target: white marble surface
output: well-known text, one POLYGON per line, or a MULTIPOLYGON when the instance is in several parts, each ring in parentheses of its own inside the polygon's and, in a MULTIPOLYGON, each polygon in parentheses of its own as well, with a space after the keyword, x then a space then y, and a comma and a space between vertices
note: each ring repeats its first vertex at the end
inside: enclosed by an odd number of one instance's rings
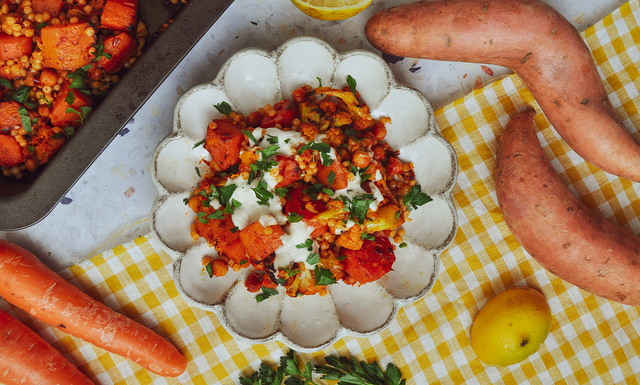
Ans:
MULTIPOLYGON (((248 46, 273 50, 290 37, 306 35, 321 37, 340 52, 356 49, 367 49, 379 54, 367 41, 363 31, 365 23, 373 13, 392 6, 413 1, 403 0, 374 1, 364 12, 350 19, 337 22, 324 22, 313 19, 302 13, 287 0, 236 0, 140 110, 50 214, 40 222, 24 230, 0 233, 0 237, 16 243, 32 251, 54 270, 63 269, 84 258, 90 257, 149 232, 149 212, 157 193, 150 174, 150 164, 153 151, 158 143, 171 132, 174 106, 180 95, 191 87, 212 80, 225 60, 235 51, 248 46)), ((510 72, 503 68, 492 65, 493 77, 486 74, 479 64, 441 62, 407 58, 389 65, 399 81, 422 91, 436 109, 472 91, 475 85, 510 72)), ((626 0, 545 0, 582 31, 598 21, 626 2, 626 0)))

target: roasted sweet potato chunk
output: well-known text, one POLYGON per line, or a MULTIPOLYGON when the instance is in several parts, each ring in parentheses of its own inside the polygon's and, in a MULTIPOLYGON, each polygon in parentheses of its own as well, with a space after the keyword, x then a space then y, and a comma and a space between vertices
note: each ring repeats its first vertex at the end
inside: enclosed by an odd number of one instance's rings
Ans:
POLYGON ((105 4, 101 18, 102 26, 117 31, 132 31, 136 28, 137 20, 138 0, 108 0, 105 4))
POLYGON ((275 158, 278 163, 279 175, 283 177, 283 180, 277 183, 275 187, 280 188, 285 187, 291 184, 300 179, 302 172, 298 164, 294 158, 281 155, 279 155, 275 158))
POLYGON ((22 148, 16 140, 12 136, 0 134, 0 167, 11 167, 16 166, 20 164, 26 160, 22 148))
POLYGON ((63 4, 63 0, 31 0, 32 7, 35 14, 42 14, 47 11, 52 17, 56 17, 60 14, 63 4))
POLYGON ((21 117, 19 111, 20 104, 14 101, 4 102, 0 103, 0 133, 16 128, 22 128, 22 124, 21 117))
POLYGON ((347 172, 340 162, 335 161, 329 166, 321 166, 318 168, 317 177, 319 181, 323 183, 324 187, 326 187, 335 190, 345 189, 348 185, 349 181, 348 182, 347 172))
POLYGON ((4 34, 0 32, 0 60, 4 61, 8 60, 19 59, 22 55, 30 56, 32 52, 32 38, 23 36, 17 37, 4 34))
POLYGON ((103 42, 104 48, 103 52, 111 55, 110 59, 104 56, 100 58, 99 63, 107 73, 117 73, 130 59, 136 55, 137 51, 137 43, 135 39, 133 39, 129 33, 123 32, 123 33, 105 38, 103 42))
POLYGON ((78 23, 76 24, 62 24, 52 25, 42 28, 41 33, 41 38, 43 46, 44 66, 60 70, 67 70, 72 71, 82 67, 92 62, 94 56, 90 51, 95 42, 95 36, 87 34, 87 29, 92 28, 88 23, 78 23))
POLYGON ((226 120, 214 119, 207 129, 207 134, 204 147, 211 155, 213 168, 219 171, 225 170, 229 167, 238 163, 240 156, 240 151, 244 136, 240 128, 226 120))
POLYGON ((50 116, 51 124, 62 128, 67 127, 79 127, 81 124, 82 107, 92 107, 92 99, 83 93, 75 89, 63 88, 54 101, 53 104, 50 116), (66 103, 72 100, 71 104, 66 103), (73 110, 68 110, 70 108, 73 110))
POLYGON ((295 118, 298 118, 299 114, 298 108, 295 105, 291 100, 283 100, 273 105, 274 114, 270 115, 268 112, 263 115, 260 125, 260 127, 265 128, 275 127, 277 123, 284 127, 289 127, 295 118))
POLYGON ((362 247, 358 250, 343 249, 343 253, 347 256, 344 262, 345 272, 360 284, 375 281, 391 271, 395 258, 393 247, 387 237, 375 237, 375 241, 364 239, 362 247))
POLYGON ((277 249, 283 244, 280 238, 284 233, 281 227, 277 224, 264 227, 258 220, 239 232, 240 239, 246 251, 253 261, 262 261, 277 249))

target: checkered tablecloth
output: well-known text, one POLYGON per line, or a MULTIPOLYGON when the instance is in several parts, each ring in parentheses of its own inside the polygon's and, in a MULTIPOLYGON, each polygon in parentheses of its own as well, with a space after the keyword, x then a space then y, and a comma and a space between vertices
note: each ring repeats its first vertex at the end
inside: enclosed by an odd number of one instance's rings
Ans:
MULTIPOLYGON (((458 155, 460 173, 453 194, 459 217, 459 230, 453 243, 441 256, 440 275, 431 292, 423 299, 404 307, 386 330, 369 338, 344 338, 322 352, 299 355, 303 360, 321 364, 325 355, 352 355, 361 360, 391 362, 398 366, 410 384, 458 384, 462 383, 549 384, 630 384, 640 382, 640 320, 638 309, 598 298, 548 273, 522 249, 503 221, 496 199, 493 178, 497 140, 510 117, 528 105, 538 108, 532 96, 515 74, 488 85, 436 111, 437 122, 443 136, 452 143, 458 155), (519 364, 504 368, 486 367, 475 356, 469 342, 470 328, 475 315, 491 296, 513 285, 536 287, 547 297, 553 316, 551 333, 538 352, 519 364)), ((177 379, 161 378, 118 356, 108 353, 32 319, 29 315, 2 302, 0 306, 38 332, 98 384, 238 384, 238 376, 251 374, 263 361, 273 366, 288 349, 278 342, 250 345, 236 340, 226 332, 215 315, 189 306, 180 298, 172 280, 172 261, 153 236, 147 235, 76 265, 63 272, 64 277, 95 298, 166 336, 188 357, 188 371, 177 379)), ((583 33, 596 61, 612 102, 627 128, 640 140, 640 55, 639 0, 632 0, 583 33)), ((636 235, 640 235, 640 185, 609 175, 586 163, 565 144, 543 116, 536 118, 540 140, 555 169, 572 191, 589 207, 611 221, 636 235)))

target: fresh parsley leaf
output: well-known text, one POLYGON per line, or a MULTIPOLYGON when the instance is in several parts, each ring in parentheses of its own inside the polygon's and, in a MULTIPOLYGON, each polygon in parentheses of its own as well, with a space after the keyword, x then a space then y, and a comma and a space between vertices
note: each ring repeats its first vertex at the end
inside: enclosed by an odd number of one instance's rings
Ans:
POLYGON ((312 247, 313 243, 312 239, 309 239, 309 238, 303 243, 298 244, 297 243, 296 248, 301 249, 306 249, 310 247, 312 247))
POLYGON ((315 286, 322 285, 328 285, 336 283, 336 280, 331 271, 316 265, 314 270, 315 282, 315 286))
POLYGON ((10 90, 14 89, 13 88, 13 84, 8 80, 3 78, 0 78, 0 85, 10 90))
POLYGON ((318 263, 320 259, 320 254, 316 253, 313 253, 309 254, 306 260, 307 263, 311 265, 314 265, 318 263))
POLYGON ((376 240, 375 239, 375 236, 371 234, 365 233, 364 232, 361 234, 361 238, 362 240, 366 239, 372 241, 376 240))
POLYGON ((199 212, 197 213, 197 217, 200 222, 204 224, 208 224, 209 220, 218 219, 223 219, 224 215, 222 210, 217 210, 210 214, 205 213, 207 212, 199 212))
POLYGON ((229 115, 232 111, 232 109, 230 105, 225 101, 222 102, 214 105, 213 105, 216 109, 219 112, 224 115, 229 115))
MULTIPOLYGON (((79 89, 83 88, 86 84, 86 79, 82 76, 73 76, 72 80, 70 83, 69 88, 72 89, 79 89)), ((67 103, 70 105, 73 103, 67 103)))
POLYGON ((355 96, 356 93, 356 89, 357 83, 355 79, 350 75, 348 75, 347 78, 347 83, 351 91, 355 96))
POLYGON ((293 212, 287 216, 287 219, 289 223, 294 223, 299 222, 305 217, 302 215, 298 215, 297 213, 293 212))
POLYGON ((185 205, 188 205, 189 201, 189 198, 184 198, 183 201, 185 205))
POLYGON ((407 244, 403 242, 403 244, 402 242, 399 246, 399 248, 406 248, 407 246, 407 244))
POLYGON ((32 87, 31 87, 24 85, 20 87, 13 93, 12 98, 15 101, 19 103, 24 103, 28 98, 32 87))
POLYGON ((208 273, 209 277, 212 278, 213 276, 212 263, 208 263, 210 264, 207 264, 205 268, 207 273, 208 273))
POLYGON ((320 77, 316 77, 317 81, 318 79, 319 85, 318 87, 322 87, 322 81, 320 77))
POLYGON ((335 173, 332 171, 330 171, 327 178, 327 183, 331 189, 335 179, 335 173))
POLYGON ((226 206, 224 210, 224 213, 227 214, 232 214, 234 213, 234 209, 239 207, 242 205, 241 202, 238 201, 234 199, 231 199, 231 200, 226 206))
POLYGON ((284 197, 287 195, 288 191, 289 190, 285 187, 281 187, 283 188, 275 188, 275 194, 280 197, 284 197))
POLYGON ((205 140, 203 140, 195 144, 192 148, 196 148, 204 144, 205 142, 205 140))
POLYGON ((268 135, 267 133, 267 141, 272 144, 277 144, 279 140, 277 136, 268 135))
POLYGON ((24 130, 28 133, 32 132, 32 127, 31 120, 30 116, 27 110, 24 106, 19 106, 18 110, 24 130))
POLYGON ((36 26, 37 29, 39 30, 46 26, 48 24, 45 22, 40 22, 42 23, 38 23, 36 26))
POLYGON ((201 178, 201 174, 200 171, 198 167, 195 167, 195 170, 199 178, 200 176, 201 178))
POLYGON ((217 188, 218 192, 218 199, 220 204, 224 206, 226 206, 227 205, 238 186, 234 184, 231 184, 217 188))
POLYGON ((339 198, 343 203, 345 207, 350 213, 350 218, 355 220, 359 224, 363 224, 371 202, 375 201, 373 194, 363 194, 363 195, 354 197, 353 199, 349 199, 348 197, 344 196, 340 196, 339 198))
POLYGON ((358 132, 354 129, 350 127, 345 130, 345 135, 348 136, 355 136, 357 133, 358 132))
POLYGON ((251 130, 245 129, 241 130, 241 132, 256 144, 257 144, 258 141, 257 140, 254 136, 251 130))
POLYGON ((103 39, 101 36, 98 40, 98 41, 97 45, 93 46, 96 48, 96 52, 94 53, 95 57, 93 61, 93 62, 97 62, 100 58, 104 56, 105 58, 110 59, 112 58, 112 54, 104 52, 104 48, 103 39))
MULTIPOLYGON (((274 144, 266 148, 259 151, 260 152, 262 153, 263 161, 272 156, 276 154, 277 150, 280 148, 279 146, 274 144)), ((267 171, 269 170, 264 170, 267 171)))
POLYGON ((233 227, 230 231, 235 234, 239 229, 238 226, 234 226, 236 227, 233 227))
POLYGON ((73 127, 65 127, 64 129, 66 137, 68 138, 72 136, 75 132, 75 128, 73 127))
POLYGON ((414 185, 410 190, 404 197, 404 203, 408 211, 413 210, 433 200, 432 198, 425 194, 421 192, 421 185, 414 185))
POLYGON ((258 303, 272 296, 277 295, 277 290, 268 288, 264 286, 262 286, 262 292, 258 294, 255 298, 258 303))
POLYGON ((269 199, 273 198, 275 196, 266 188, 268 187, 265 181, 264 180, 260 180, 260 181, 256 187, 251 189, 254 191, 254 192, 258 201, 256 202, 260 205, 264 205, 269 206, 269 199))

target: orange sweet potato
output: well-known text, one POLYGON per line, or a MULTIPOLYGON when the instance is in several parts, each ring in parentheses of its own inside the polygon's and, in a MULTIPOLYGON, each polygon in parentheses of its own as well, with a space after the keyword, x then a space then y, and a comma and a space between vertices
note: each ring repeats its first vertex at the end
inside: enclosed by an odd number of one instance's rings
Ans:
POLYGON ((610 102, 589 50, 579 34, 569 21, 541 0, 449 0, 445 1, 424 1, 402 5, 376 13, 369 20, 365 28, 366 35, 373 46, 388 54, 438 60, 495 64, 509 68, 518 74, 530 90, 550 122, 568 144, 584 159, 605 171, 640 183, 640 145, 622 124, 610 102))
POLYGON ((282 155, 276 156, 276 160, 278 164, 279 175, 284 179, 276 184, 275 188, 280 188, 285 187, 300 179, 302 171, 294 158, 282 155))
POLYGON ((136 55, 138 47, 136 40, 132 38, 130 34, 127 32, 105 38, 103 42, 104 46, 104 53, 107 53, 111 55, 110 59, 104 56, 99 59, 100 66, 108 73, 117 73, 132 57, 136 55))
POLYGON ((633 306, 640 306, 640 240, 592 212, 568 190, 547 159, 538 141, 532 119, 536 112, 530 109, 515 116, 506 127, 498 146, 496 170, 494 175, 498 202, 506 223, 523 248, 546 269, 557 276, 595 295, 633 306))
POLYGON ((5 61, 7 60, 18 59, 23 55, 30 56, 32 52, 32 38, 22 36, 18 37, 7 35, 1 32, 0 33, 0 60, 5 61))
MULTIPOLYGON (((226 213, 222 219, 210 219, 196 220, 196 231, 209 242, 215 245, 220 242, 227 244, 232 244, 238 237, 238 233, 231 231, 235 226, 230 215, 226 213)), ((208 214, 214 212, 213 208, 203 208, 200 209, 208 214)))
POLYGON ((136 26, 138 4, 138 0, 108 0, 105 4, 101 18, 101 22, 102 26, 116 31, 133 31, 136 26))
POLYGON ((323 165, 319 166, 318 170, 317 175, 318 180, 323 183, 324 187, 330 188, 334 190, 338 190, 346 188, 348 186, 348 182, 347 172, 340 162, 335 161, 328 167, 323 165), (332 172, 333 174, 333 182, 329 186, 329 178, 332 172))
POLYGON ((212 159, 212 167, 218 171, 226 170, 229 167, 238 163, 240 156, 240 151, 244 136, 240 128, 226 120, 214 119, 208 128, 204 147, 211 155, 212 159))
POLYGON ((60 14, 63 4, 63 0, 31 0, 32 7, 35 14, 41 14, 47 11, 52 17, 56 17, 60 14))
MULTIPOLYGON (((223 245, 220 249, 220 253, 225 256, 231 260, 235 261, 236 263, 240 263, 243 261, 247 261, 246 251, 245 250, 240 239, 238 238, 230 244, 223 245)), ((248 267, 249 265, 248 263, 243 266, 248 267)))
POLYGON ((22 148, 14 138, 9 135, 0 134, 0 167, 11 167, 19 165, 26 160, 22 148))
POLYGON ((42 28, 41 32, 41 36, 43 48, 44 66, 60 70, 67 70, 72 71, 91 63, 94 57, 90 50, 95 42, 95 35, 90 35, 85 31, 89 28, 93 28, 87 23, 77 23, 75 24, 62 24, 52 25, 42 28))
POLYGON ((62 128, 70 126, 73 127, 78 127, 82 124, 79 112, 82 112, 81 107, 92 107, 92 99, 87 95, 75 89, 62 88, 52 105, 52 109, 50 114, 51 124, 62 128), (69 93, 73 93, 73 102, 71 105, 67 103, 67 98, 69 93), (72 108, 76 112, 69 110, 68 112, 68 108, 72 108))
POLYGON ((4 102, 0 103, 0 133, 10 130, 14 128, 22 128, 22 124, 21 117, 19 111, 20 104, 14 101, 4 102))
POLYGON ((262 261, 283 244, 280 238, 284 233, 281 227, 277 224, 268 226, 265 228, 258 220, 239 232, 240 239, 248 255, 255 261, 262 261))

